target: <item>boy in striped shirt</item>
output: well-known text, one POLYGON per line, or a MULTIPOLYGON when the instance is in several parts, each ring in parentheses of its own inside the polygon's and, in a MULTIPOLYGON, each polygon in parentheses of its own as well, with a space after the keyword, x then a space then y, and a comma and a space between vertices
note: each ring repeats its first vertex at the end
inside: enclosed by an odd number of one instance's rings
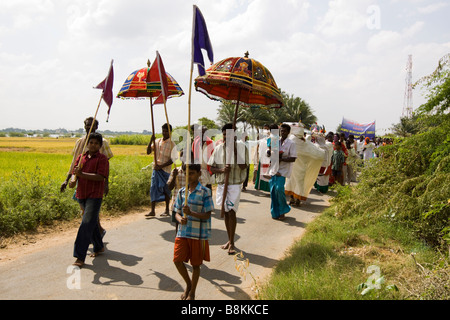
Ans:
MULTIPOLYGON (((189 164, 188 187, 188 198, 187 205, 185 205, 185 186, 179 190, 174 206, 176 213, 175 217, 178 223, 178 229, 175 241, 174 250, 174 263, 178 271, 186 283, 186 290, 180 298, 184 300, 195 300, 195 292, 200 274, 200 266, 204 261, 210 261, 209 246, 208 240, 211 233, 211 213, 214 208, 210 190, 199 183, 199 179, 201 175, 201 164, 189 164), (188 275, 187 269, 184 263, 189 261, 193 268, 192 279, 188 275)), ((185 163, 182 168, 185 172, 185 163)))

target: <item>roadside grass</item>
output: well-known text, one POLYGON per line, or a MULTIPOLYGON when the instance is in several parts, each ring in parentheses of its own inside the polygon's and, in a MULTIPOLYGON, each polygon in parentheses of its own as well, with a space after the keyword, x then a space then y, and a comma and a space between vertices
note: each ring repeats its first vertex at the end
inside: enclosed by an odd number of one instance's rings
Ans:
POLYGON ((416 238, 412 231, 387 219, 377 219, 366 216, 337 216, 335 206, 331 205, 324 213, 309 224, 303 237, 292 246, 284 259, 279 262, 267 282, 261 285, 258 298, 266 300, 387 300, 420 299, 449 299, 448 282, 449 278, 448 260, 416 238), (440 289, 436 287, 436 282, 430 281, 430 276, 434 276, 442 284, 440 289), (440 265, 435 263, 440 260, 440 265))
MULTIPOLYGON (((57 139, 53 138, 0 138, 0 241, 5 238, 22 232, 33 231, 40 225, 51 225, 54 221, 63 220, 70 220, 79 216, 80 211, 77 203, 72 199, 75 189, 67 189, 64 193, 60 193, 60 185, 65 179, 72 160, 71 152, 76 139, 68 138, 57 139)), ((102 207, 102 214, 109 215, 117 215, 137 207, 150 204, 149 192, 152 168, 142 169, 153 162, 153 156, 142 155, 142 148, 145 154, 145 146, 114 146, 113 152, 114 156, 110 161, 110 192, 104 199, 102 207)))
POLYGON ((264 299, 324 299, 343 300, 380 299, 384 300, 393 299, 450 300, 450 143, 450 117, 447 113, 425 117, 421 130, 407 138, 396 139, 392 145, 382 146, 376 149, 377 157, 370 160, 361 169, 358 184, 350 187, 335 186, 330 207, 307 227, 304 237, 293 246, 286 258, 279 262, 267 284, 262 285, 260 297, 264 299))

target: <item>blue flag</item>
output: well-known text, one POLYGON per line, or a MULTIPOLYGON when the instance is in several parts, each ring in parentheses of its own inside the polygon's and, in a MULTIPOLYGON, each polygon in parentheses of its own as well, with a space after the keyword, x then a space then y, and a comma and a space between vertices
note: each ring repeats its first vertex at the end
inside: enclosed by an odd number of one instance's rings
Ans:
POLYGON ((205 75, 205 66, 203 56, 201 49, 206 49, 208 56, 210 62, 213 63, 213 51, 211 43, 209 37, 205 21, 202 14, 198 8, 198 7, 194 5, 193 31, 192 56, 192 62, 197 64, 198 66, 199 75, 201 76, 205 75))

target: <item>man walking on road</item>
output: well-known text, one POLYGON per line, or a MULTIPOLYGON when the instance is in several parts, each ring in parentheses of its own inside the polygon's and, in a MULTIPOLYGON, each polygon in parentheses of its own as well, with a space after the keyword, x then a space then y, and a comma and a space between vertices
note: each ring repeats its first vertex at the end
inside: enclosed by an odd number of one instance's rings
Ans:
POLYGON ((216 146, 208 162, 211 167, 211 172, 216 175, 217 188, 216 195, 216 204, 221 207, 224 199, 224 217, 228 238, 228 242, 220 248, 228 250, 228 254, 232 255, 236 253, 234 244, 234 240, 237 222, 236 215, 239 205, 242 184, 246 178, 249 158, 247 149, 244 143, 236 140, 235 133, 233 126, 230 122, 222 127, 223 143, 216 146), (227 173, 229 176, 226 195, 224 194, 225 188, 225 180, 227 173))
POLYGON ((172 152, 175 147, 175 143, 170 139, 169 126, 170 126, 170 133, 172 130, 172 126, 165 123, 162 127, 162 133, 163 137, 155 140, 155 135, 153 134, 148 146, 147 147, 147 154, 150 154, 154 151, 155 161, 152 172, 150 193, 151 199, 151 211, 144 216, 151 217, 155 216, 155 208, 156 202, 160 202, 165 201, 165 211, 160 216, 170 216, 169 206, 170 200, 170 192, 167 185, 167 182, 170 176, 171 170, 171 166, 173 162, 172 157, 172 152), (153 150, 152 146, 153 142, 155 145, 155 150, 153 150))
POLYGON ((279 142, 279 150, 278 159, 279 163, 278 167, 274 166, 275 170, 269 170, 269 174, 271 174, 270 185, 271 207, 271 214, 273 219, 280 220, 285 220, 285 214, 289 212, 291 208, 287 203, 285 192, 285 185, 286 177, 289 177, 291 174, 293 162, 295 162, 297 155, 296 146, 294 142, 288 138, 290 131, 290 126, 286 124, 281 124, 280 134, 281 138, 279 142))
MULTIPOLYGON (((62 183, 60 188, 60 192, 64 192, 72 176, 73 170, 75 166, 75 162, 80 154, 83 154, 88 151, 88 146, 83 150, 87 136, 89 132, 94 133, 97 131, 99 122, 92 117, 87 117, 84 122, 84 127, 86 132, 85 136, 77 140, 72 153, 73 159, 66 178, 64 182, 62 183)), ((103 139, 99 152, 105 155, 109 161, 113 157, 114 156, 109 145, 108 141, 104 138, 103 139)), ((109 191, 109 181, 107 178, 105 181, 104 195, 107 195, 109 191)), ((100 225, 100 218, 97 224, 99 224, 100 232, 103 237, 106 232, 104 228, 100 225)), ((81 209, 83 213, 83 209, 81 208, 81 209)), ((74 194, 74 198, 76 197, 74 194)))

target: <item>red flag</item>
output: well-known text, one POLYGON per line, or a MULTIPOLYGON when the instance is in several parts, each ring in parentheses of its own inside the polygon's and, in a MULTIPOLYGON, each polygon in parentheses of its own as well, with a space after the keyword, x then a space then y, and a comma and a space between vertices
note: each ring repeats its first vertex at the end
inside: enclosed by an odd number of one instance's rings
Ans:
POLYGON ((161 93, 155 101, 154 104, 162 104, 166 102, 169 94, 167 77, 163 63, 158 51, 156 51, 156 57, 154 62, 150 69, 149 74, 151 82, 156 82, 156 81, 160 82, 161 88, 161 93))
POLYGON ((111 108, 113 101, 113 92, 112 88, 113 88, 114 77, 113 64, 113 60, 111 60, 111 63, 110 68, 108 74, 104 80, 94 88, 98 89, 102 89, 103 91, 103 99, 108 106, 108 117, 107 121, 108 121, 111 108))

